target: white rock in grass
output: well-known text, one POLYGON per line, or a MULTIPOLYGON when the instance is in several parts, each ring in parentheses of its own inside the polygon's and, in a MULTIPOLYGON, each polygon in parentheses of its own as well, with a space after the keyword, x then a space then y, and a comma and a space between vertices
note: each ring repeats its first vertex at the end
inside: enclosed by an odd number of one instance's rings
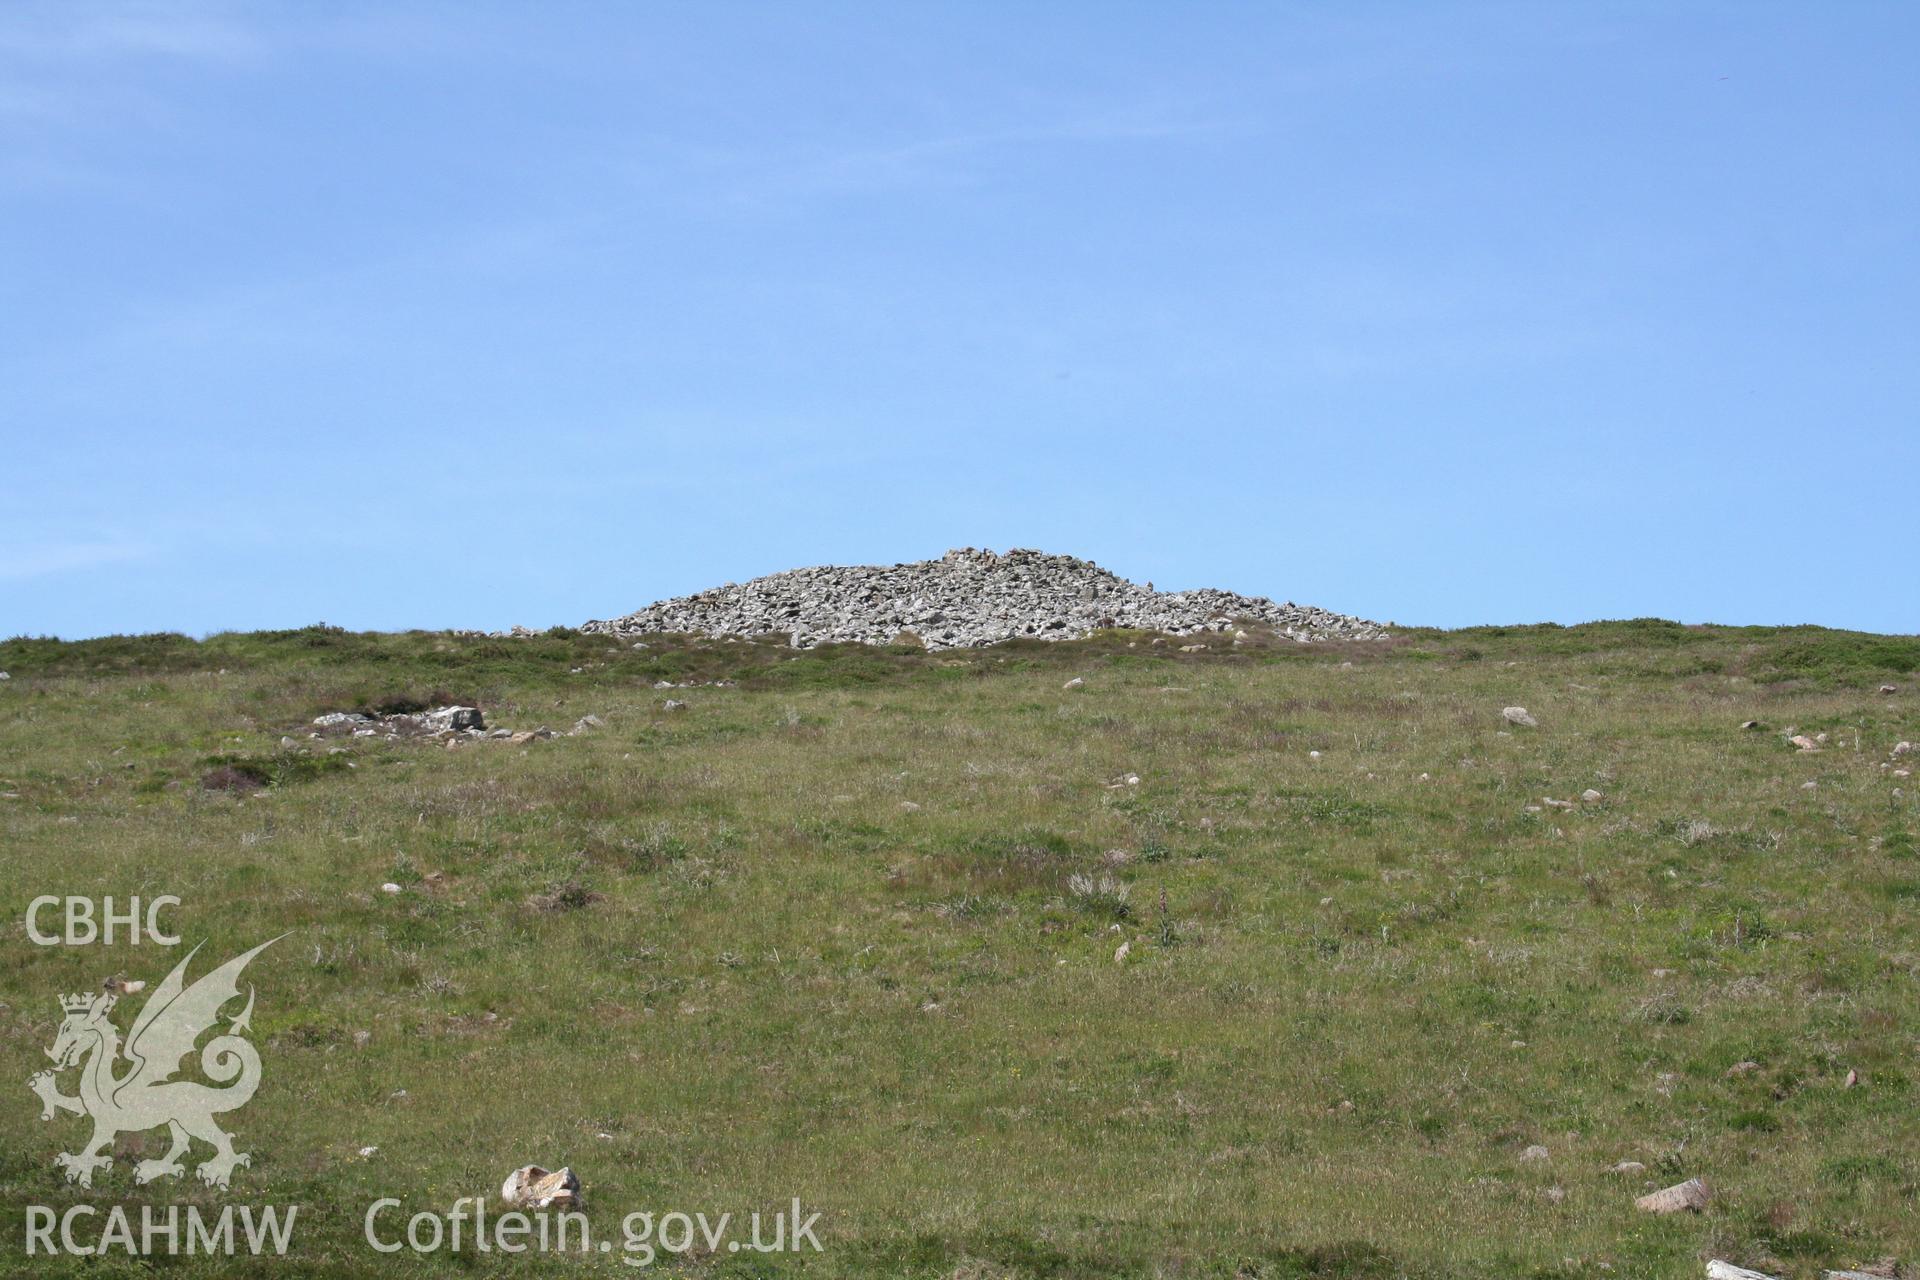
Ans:
POLYGON ((1604 799, 1603 793, 1595 789, 1590 788, 1582 792, 1581 796, 1581 800, 1587 803, 1598 803, 1604 799))
POLYGON ((1667 1214, 1684 1211, 1699 1212, 1706 1206, 1711 1197, 1711 1192, 1704 1182, 1696 1178, 1641 1196, 1635 1200, 1636 1207, 1648 1212, 1667 1214))
POLYGON ((1521 1154, 1519 1159, 1523 1162, 1538 1162, 1550 1160, 1551 1156, 1549 1149, 1542 1145, 1529 1145, 1521 1154))
POLYGON ((1510 706, 1502 709, 1503 720, 1511 724, 1526 727, 1538 727, 1538 722, 1523 706, 1510 706))
POLYGON ((1124 964, 1130 954, 1130 941, 1123 941, 1114 953, 1113 957, 1115 964, 1124 964))
POLYGON ((381 892, 393 895, 401 893, 402 889, 399 884, 391 882, 387 882, 380 885, 381 892))
MULTIPOLYGON (((1774 1276, 1716 1259, 1708 1262, 1706 1272, 1707 1280, 1778 1280, 1774 1276)), ((1840 1274, 1829 1272, 1828 1277, 1840 1274)))
POLYGON ((543 1209, 558 1205, 564 1208, 578 1208, 581 1202, 581 1183, 571 1169, 565 1167, 551 1172, 537 1165, 528 1165, 516 1170, 508 1176, 501 1188, 501 1198, 504 1203, 523 1208, 543 1209))
POLYGON ((1074 677, 1063 684, 1063 689, 1070 690, 1083 687, 1085 683, 1084 679, 1080 677, 1074 677))

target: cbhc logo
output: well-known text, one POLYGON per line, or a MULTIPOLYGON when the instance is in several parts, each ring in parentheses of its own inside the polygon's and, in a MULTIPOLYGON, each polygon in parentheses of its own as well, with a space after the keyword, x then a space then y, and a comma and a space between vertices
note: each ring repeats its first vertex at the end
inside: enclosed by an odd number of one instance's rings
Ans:
POLYGON ((142 915, 140 897, 131 897, 124 911, 116 913, 114 897, 101 898, 97 911, 95 902, 91 898, 44 895, 33 899, 26 911, 26 930, 30 941, 39 946, 69 945, 78 947, 98 941, 111 946, 115 941, 117 928, 124 928, 130 943, 139 944, 143 935, 160 946, 179 946, 180 937, 162 932, 159 917, 162 907, 181 905, 178 897, 166 895, 151 899, 142 915), (39 919, 44 909, 63 905, 64 932, 55 934, 42 932, 39 919))

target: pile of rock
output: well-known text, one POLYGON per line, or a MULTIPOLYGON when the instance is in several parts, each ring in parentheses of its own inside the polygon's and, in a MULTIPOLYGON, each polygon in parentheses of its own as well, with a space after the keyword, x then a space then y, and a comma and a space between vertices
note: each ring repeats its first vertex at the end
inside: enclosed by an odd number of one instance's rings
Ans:
POLYGON ((798 569, 657 603, 620 618, 587 622, 582 631, 623 636, 659 633, 722 636, 783 635, 798 649, 831 642, 890 643, 908 633, 930 649, 981 646, 1021 637, 1055 640, 1083 637, 1100 628, 1125 627, 1178 635, 1229 631, 1246 622, 1268 627, 1277 635, 1299 642, 1384 639, 1388 633, 1378 624, 1316 608, 1213 589, 1161 592, 1126 580, 1086 560, 1018 549, 1001 554, 970 548, 948 552, 942 559, 887 566, 828 566, 798 569))
MULTIPOLYGON (((330 712, 314 718, 310 739, 335 737, 376 738, 392 741, 408 738, 440 739, 453 746, 463 739, 496 739, 514 745, 561 736, 545 725, 533 730, 516 731, 505 728, 488 729, 479 708, 463 706, 444 706, 416 713, 376 715, 360 712, 330 712)), ((577 722, 570 734, 585 733, 604 724, 598 716, 588 715, 577 722)), ((283 739, 283 746, 292 742, 283 739)))
POLYGON ((377 715, 359 712, 330 712, 314 718, 315 731, 310 735, 315 738, 340 736, 400 738, 405 737, 436 737, 451 734, 466 734, 478 736, 485 731, 484 717, 479 708, 455 705, 435 708, 416 713, 377 715))

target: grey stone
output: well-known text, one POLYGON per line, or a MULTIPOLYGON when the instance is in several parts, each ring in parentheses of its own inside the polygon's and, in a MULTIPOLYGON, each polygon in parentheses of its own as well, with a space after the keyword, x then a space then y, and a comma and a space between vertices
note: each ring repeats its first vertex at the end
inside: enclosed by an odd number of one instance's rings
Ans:
POLYGON ((1201 632, 1232 632, 1238 622, 1265 627, 1276 637, 1306 643, 1331 639, 1367 640, 1387 637, 1380 625, 1314 608, 1211 589, 1164 593, 1127 581, 1088 561, 1029 550, 997 553, 969 548, 950 552, 941 559, 889 566, 828 566, 798 569, 658 603, 619 618, 587 622, 582 631, 627 639, 650 634, 686 634, 722 637, 779 634, 795 649, 842 641, 884 645, 911 631, 929 650, 986 645, 1020 637, 1056 640, 1082 637, 1102 628, 1129 628, 1183 636, 1201 632))

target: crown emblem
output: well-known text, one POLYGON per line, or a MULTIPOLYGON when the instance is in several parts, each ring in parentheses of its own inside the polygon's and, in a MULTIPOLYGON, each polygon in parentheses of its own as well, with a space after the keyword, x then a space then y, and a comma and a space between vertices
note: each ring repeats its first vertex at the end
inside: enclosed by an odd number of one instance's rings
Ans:
POLYGON ((113 996, 97 997, 91 994, 83 993, 60 996, 60 1004, 66 1012, 82 1012, 91 1010, 96 1000, 103 1000, 106 1007, 110 1007, 113 1001, 113 996))

